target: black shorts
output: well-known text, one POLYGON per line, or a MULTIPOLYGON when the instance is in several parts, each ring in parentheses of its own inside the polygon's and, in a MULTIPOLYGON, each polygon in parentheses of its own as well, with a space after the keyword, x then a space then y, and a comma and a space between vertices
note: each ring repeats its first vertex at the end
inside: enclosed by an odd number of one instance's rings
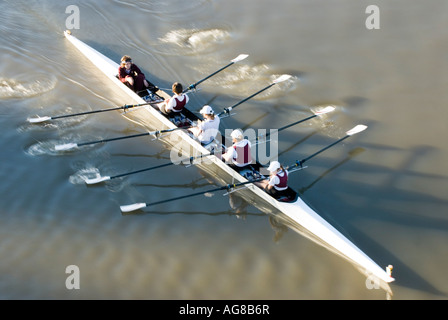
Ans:
POLYGON ((275 187, 273 187, 269 189, 269 185, 267 185, 264 190, 270 195, 277 199, 278 198, 282 196, 286 195, 286 190, 278 191, 280 190, 275 189, 275 187))

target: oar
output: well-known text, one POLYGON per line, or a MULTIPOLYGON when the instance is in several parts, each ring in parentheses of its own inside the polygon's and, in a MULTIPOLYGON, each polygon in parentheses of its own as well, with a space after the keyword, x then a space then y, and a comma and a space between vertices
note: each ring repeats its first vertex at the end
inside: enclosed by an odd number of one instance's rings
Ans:
POLYGON ((73 149, 79 147, 88 145, 101 143, 120 140, 143 136, 152 135, 156 133, 154 130, 153 132, 149 132, 138 134, 113 138, 99 140, 80 143, 69 143, 60 145, 56 145, 55 148, 56 151, 64 151, 73 149))
MULTIPOLYGON (((38 123, 62 118, 69 117, 84 115, 115 110, 121 109, 125 109, 155 103, 155 101, 146 103, 134 105, 126 105, 119 107, 107 109, 93 111, 73 114, 64 115, 51 117, 47 116, 32 118, 26 119, 31 123, 38 123)), ((196 86, 213 76, 234 64, 247 58, 249 56, 246 54, 241 54, 233 59, 232 59, 230 63, 218 70, 199 81, 195 83, 190 85, 183 91, 184 93, 196 88, 196 86)))
MULTIPOLYGON (((85 180, 86 184, 95 184, 106 181, 134 174, 161 168, 173 165, 176 163, 172 162, 168 162, 168 163, 146 168, 133 171, 116 175, 114 176, 101 176, 91 179, 87 179, 85 180)), ((186 158, 181 161, 183 164, 187 158, 191 164, 195 160, 200 159, 209 156, 214 155, 214 152, 210 152, 212 153, 203 154, 199 156, 186 158)))
POLYGON ((231 63, 214 72, 201 80, 200 80, 197 82, 188 86, 183 92, 184 93, 185 93, 196 88, 196 86, 213 76, 227 68, 234 64, 247 58, 249 56, 246 54, 241 54, 235 58, 231 60, 231 63))
MULTIPOLYGON (((151 203, 135 203, 133 204, 120 206, 121 212, 129 212, 141 209, 146 207, 169 202, 187 198, 212 192, 234 188, 240 186, 251 183, 257 182, 266 179, 266 176, 261 178, 250 181, 243 182, 235 184, 228 184, 222 187, 217 188, 201 192, 186 195, 165 200, 155 202, 151 203)), ((364 125, 358 125, 350 130, 346 132, 346 136, 336 141, 328 146, 324 148, 304 159, 296 162, 293 166, 302 166, 304 162, 305 162, 316 156, 322 152, 330 148, 340 142, 355 134, 365 130, 368 127, 364 125)))
POLYGON ((255 93, 248 97, 235 104, 230 107, 225 108, 222 112, 221 112, 216 116, 221 116, 221 115, 226 113, 229 114, 231 110, 250 99, 264 91, 270 88, 278 83, 285 81, 291 78, 293 76, 285 74, 276 79, 269 85, 255 93))
POLYGON ((120 206, 120 208, 122 212, 129 212, 141 209, 146 207, 178 200, 192 197, 222 190, 227 190, 240 186, 247 184, 257 182, 266 179, 265 177, 254 180, 243 182, 235 184, 229 184, 222 187, 217 188, 205 191, 195 193, 186 195, 165 200, 155 202, 151 203, 138 203, 127 205, 120 206))
POLYGON ((351 136, 363 131, 368 128, 367 127, 366 125, 358 125, 346 132, 346 136, 321 149, 313 154, 299 161, 296 161, 296 164, 293 166, 298 166, 302 167, 305 162, 316 156, 326 150, 343 141, 351 136))
MULTIPOLYGON (((292 171, 290 173, 306 168, 307 167, 303 167, 303 163, 307 161, 316 156, 322 152, 330 148, 346 139, 351 136, 364 130, 368 127, 364 125, 357 125, 357 126, 350 130, 346 132, 346 136, 340 139, 325 147, 304 159, 296 161, 295 163, 285 168, 288 170, 292 168, 299 167, 299 168, 292 171)), ((288 126, 287 126, 283 128, 290 127, 288 126)), ((260 180, 256 180, 254 181, 258 181, 260 180)), ((233 190, 236 191, 238 190, 233 190)))
MULTIPOLYGON (((54 150, 59 151, 68 150, 82 146, 113 141, 131 138, 144 136, 151 135, 158 135, 162 133, 172 132, 176 130, 189 128, 191 126, 185 126, 183 127, 172 128, 170 129, 158 130, 145 133, 108 139, 94 141, 81 143, 69 143, 61 145, 56 145, 54 150)), ((252 95, 242 100, 236 104, 232 106, 227 108, 222 112, 217 115, 218 117, 225 113, 229 113, 232 109, 250 99, 260 93, 268 89, 274 85, 280 82, 285 81, 291 77, 290 75, 283 75, 278 78, 271 84, 252 95)))
MULTIPOLYGON (((221 117, 225 113, 229 114, 231 110, 252 98, 262 92, 268 89, 274 85, 280 82, 285 81, 291 77, 290 75, 283 75, 278 78, 271 84, 252 95, 244 99, 230 107, 223 109, 225 110, 216 115, 217 117, 221 117)), ((181 129, 187 129, 193 126, 183 126, 185 127, 180 127, 155 131, 157 135, 162 133, 166 133, 175 131, 181 129)))
MULTIPOLYGON (((313 115, 295 122, 285 126, 278 129, 277 128, 277 132, 279 132, 286 129, 296 125, 314 118, 321 115, 331 112, 335 110, 335 107, 331 106, 328 106, 324 108, 315 112, 314 113, 313 115)), ((263 136, 265 137, 269 137, 271 133, 267 133, 263 136)), ((259 137, 257 137, 257 142, 259 139, 259 137)))
POLYGON ((335 107, 331 106, 328 106, 324 108, 313 113, 315 114, 306 118, 293 123, 283 127, 280 128, 276 131, 281 131, 298 124, 316 117, 321 115, 326 114, 335 110, 335 107))
POLYGON ((45 116, 41 117, 39 116, 36 118, 27 118, 28 122, 33 123, 39 123, 47 121, 52 120, 63 118, 78 116, 97 113, 105 112, 122 109, 126 110, 127 109, 141 106, 148 105, 155 102, 146 102, 148 103, 144 103, 132 105, 125 105, 118 107, 97 110, 79 113, 69 114, 50 117, 51 116, 45 116))
MULTIPOLYGON (((165 167, 176 164, 172 162, 156 166, 146 168, 117 175, 113 176, 101 176, 94 178, 90 179, 86 179, 85 182, 90 185, 91 184, 95 184, 113 179, 130 175, 143 172, 165 167)), ((329 106, 319 111, 315 112, 315 114, 304 119, 295 122, 291 124, 278 129, 277 131, 280 131, 303 122, 311 119, 317 116, 333 111, 334 107, 329 106)), ((195 160, 212 155, 214 155, 214 152, 210 152, 212 153, 205 154, 195 157, 190 157, 188 162, 192 163, 195 160)), ((183 164, 187 158, 185 158, 182 162, 183 164)), ((269 132, 266 137, 270 135, 269 132)), ((258 142, 258 137, 257 140, 258 142)))

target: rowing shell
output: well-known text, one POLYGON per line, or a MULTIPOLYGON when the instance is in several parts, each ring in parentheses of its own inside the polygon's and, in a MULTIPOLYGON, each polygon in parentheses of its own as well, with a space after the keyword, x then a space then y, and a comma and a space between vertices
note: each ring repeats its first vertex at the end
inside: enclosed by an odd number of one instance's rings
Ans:
MULTIPOLYGON (((352 263, 363 273, 372 279, 379 280, 384 290, 390 291, 388 283, 394 281, 389 272, 382 268, 342 234, 320 216, 299 197, 292 203, 278 201, 253 184, 249 184, 251 187, 238 189, 238 195, 252 205, 264 212, 270 214, 279 212, 279 217, 283 217, 292 228, 330 250, 342 256, 352 263)), ((146 103, 144 99, 121 83, 116 76, 119 65, 115 62, 75 37, 67 30, 64 35, 76 48, 136 103, 146 103)), ((138 122, 148 131, 162 129, 173 129, 178 127, 153 107, 149 106, 137 109, 124 115, 130 120, 138 122)), ((204 158, 209 161, 203 161, 196 166, 225 185, 231 181, 235 183, 249 181, 215 156, 211 155, 204 158)), ((161 141, 170 145, 173 150, 181 152, 187 150, 196 155, 211 153, 183 130, 177 130, 167 137, 162 137, 161 141)), ((166 92, 159 90, 156 94, 166 99, 170 97, 166 92)))

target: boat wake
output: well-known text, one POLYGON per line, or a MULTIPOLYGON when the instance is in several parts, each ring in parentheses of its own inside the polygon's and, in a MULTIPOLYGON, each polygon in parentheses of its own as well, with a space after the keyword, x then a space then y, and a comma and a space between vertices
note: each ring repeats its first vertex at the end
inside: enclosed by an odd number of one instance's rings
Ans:
POLYGON ((167 44, 166 53, 170 53, 175 55, 180 54, 187 55, 191 55, 205 52, 212 49, 215 45, 223 43, 230 38, 230 34, 228 31, 220 29, 208 29, 204 30, 194 29, 180 29, 178 30, 170 31, 163 37, 159 39, 161 43, 167 44))
POLYGON ((85 185, 85 181, 88 179, 92 179, 100 176, 100 172, 98 168, 92 166, 90 167, 86 167, 82 169, 80 169, 72 175, 69 178, 69 182, 75 185, 85 185))
POLYGON ((12 79, 0 78, 0 99, 13 99, 28 98, 32 97, 37 96, 50 91, 54 89, 56 85, 57 81, 55 77, 51 77, 49 78, 45 78, 28 81, 20 81, 16 79, 12 79))
MULTIPOLYGON (((76 172, 69 177, 69 183, 76 185, 86 185, 86 180, 91 179, 100 178, 101 174, 100 169, 91 164, 83 162, 77 162, 72 165, 73 170, 76 172)), ((119 192, 129 185, 126 179, 114 179, 106 182, 105 187, 108 191, 113 192, 119 192)))
POLYGON ((66 149, 57 149, 57 147, 65 144, 80 140, 80 136, 68 136, 60 140, 54 140, 38 141, 34 144, 28 147, 25 152, 29 155, 34 156, 48 155, 55 156, 60 156, 66 154, 71 154, 81 149, 86 150, 85 148, 92 149, 96 145, 91 145, 79 147, 70 148, 66 149))
MULTIPOLYGON (((89 119, 87 115, 82 115, 74 117, 68 117, 51 121, 45 121, 34 123, 30 123, 30 119, 39 118, 39 114, 36 113, 27 119, 27 123, 22 125, 18 129, 19 132, 37 131, 59 130, 63 130, 72 128, 87 124, 85 122, 89 119)), ((50 114, 54 113, 55 115, 62 114, 71 114, 77 112, 88 112, 93 110, 89 105, 85 104, 76 105, 76 108, 74 108, 70 105, 66 104, 64 105, 56 105, 50 106, 40 107, 38 112, 42 114, 50 114)))
MULTIPOLYGON (((220 77, 216 77, 215 80, 216 85, 222 91, 224 89, 228 95, 246 96, 248 91, 249 92, 253 91, 253 87, 260 86, 273 81, 281 75, 277 74, 272 74, 269 67, 264 64, 254 66, 242 65, 235 67, 234 72, 224 74, 220 77)), ((270 89, 265 91, 253 98, 253 100, 263 100, 281 97, 289 92, 294 91, 297 87, 297 78, 293 76, 289 79, 278 84, 270 89)))
POLYGON ((36 143, 28 147, 26 151, 27 154, 33 156, 50 155, 54 156, 61 155, 61 152, 56 150, 55 147, 59 142, 55 140, 49 140, 47 141, 39 141, 36 143))

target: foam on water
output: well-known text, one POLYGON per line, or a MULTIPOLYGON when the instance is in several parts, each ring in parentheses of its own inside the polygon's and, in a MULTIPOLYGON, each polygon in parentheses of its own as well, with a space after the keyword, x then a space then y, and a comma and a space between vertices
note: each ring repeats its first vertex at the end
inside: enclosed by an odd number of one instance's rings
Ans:
POLYGON ((203 53, 207 51, 212 51, 215 46, 223 43, 230 38, 230 34, 228 31, 220 29, 207 29, 203 30, 197 29, 179 29, 168 32, 164 37, 159 39, 162 44, 167 44, 167 50, 174 53, 193 54, 203 53))
POLYGON ((46 141, 39 141, 32 145, 27 148, 25 152, 29 155, 34 156, 48 155, 57 156, 62 154, 62 152, 55 149, 55 146, 62 143, 55 140, 48 140, 46 141))
POLYGON ((27 148, 25 152, 30 155, 33 156, 47 155, 58 156, 65 154, 70 154, 83 151, 94 148, 98 147, 102 143, 98 143, 84 146, 76 147, 71 148, 66 150, 57 150, 56 146, 72 143, 82 143, 82 141, 88 141, 99 140, 103 139, 100 137, 93 139, 94 138, 86 139, 87 138, 82 139, 77 135, 70 135, 58 140, 51 139, 43 141, 38 141, 27 148))
POLYGON ((100 174, 100 173, 99 169, 93 166, 89 166, 79 170, 73 174, 69 177, 69 182, 76 185, 81 185, 85 184, 86 179, 91 179, 102 176, 100 174))
POLYGON ((37 96, 52 90, 55 88, 57 81, 54 76, 47 77, 41 76, 43 77, 33 80, 27 80, 21 81, 17 79, 9 78, 0 78, 0 99, 13 99, 28 98, 37 96))
POLYGON ((88 117, 88 115, 83 115, 50 120, 36 123, 30 123, 29 120, 35 118, 47 116, 51 116, 55 117, 59 115, 68 115, 70 114, 91 111, 90 107, 86 105, 76 105, 76 111, 71 105, 67 104, 59 105, 60 104, 50 106, 46 105, 44 106, 38 107, 39 111, 32 115, 27 118, 27 122, 19 127, 18 131, 22 133, 30 131, 43 131, 45 132, 49 130, 64 130, 80 126, 82 126, 88 117))

